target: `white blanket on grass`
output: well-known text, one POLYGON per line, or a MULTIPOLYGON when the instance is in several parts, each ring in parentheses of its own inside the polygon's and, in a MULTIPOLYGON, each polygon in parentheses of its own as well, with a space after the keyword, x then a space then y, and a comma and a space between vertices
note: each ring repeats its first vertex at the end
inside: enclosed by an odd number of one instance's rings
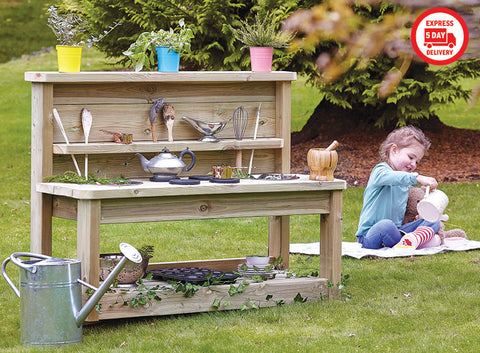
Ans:
MULTIPOLYGON (((446 244, 441 246, 415 250, 414 249, 394 248, 368 249, 362 248, 361 244, 357 242, 342 242, 342 256, 347 256, 359 259, 366 256, 373 256, 390 258, 391 257, 400 257, 424 255, 430 255, 450 251, 463 251, 476 249, 480 249, 480 241, 476 241, 464 239, 451 241, 446 244)), ((314 243, 302 243, 290 244, 290 253, 313 255, 319 255, 320 251, 320 245, 319 241, 314 243)))

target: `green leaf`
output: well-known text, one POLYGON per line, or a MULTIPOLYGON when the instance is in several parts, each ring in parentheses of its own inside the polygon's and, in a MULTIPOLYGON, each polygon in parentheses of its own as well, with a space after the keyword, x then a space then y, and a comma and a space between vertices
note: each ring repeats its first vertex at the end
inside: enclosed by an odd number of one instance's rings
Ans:
POLYGON ((302 294, 298 293, 297 294, 294 298, 294 302, 297 303, 302 303, 306 302, 307 298, 304 299, 301 295, 302 294))

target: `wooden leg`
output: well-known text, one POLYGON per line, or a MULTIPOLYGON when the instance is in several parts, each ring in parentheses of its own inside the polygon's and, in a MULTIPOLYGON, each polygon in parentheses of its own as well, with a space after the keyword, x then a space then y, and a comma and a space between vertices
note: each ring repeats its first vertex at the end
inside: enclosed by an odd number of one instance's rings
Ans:
POLYGON ((337 285, 341 280, 341 257, 342 235, 342 191, 332 191, 330 198, 330 214, 321 214, 320 235, 320 277, 326 278, 332 282, 334 286, 332 295, 337 292, 337 285))
POLYGON ((33 253, 42 254, 52 256, 52 196, 47 194, 36 193, 31 196, 31 236, 30 251, 33 253))
POLYGON ((290 216, 269 216, 268 249, 268 255, 271 256, 278 257, 281 253, 282 257, 282 268, 289 268, 289 247, 290 239, 289 241, 290 231, 290 216))
MULTIPOLYGON (((78 200, 77 223, 77 256, 82 261, 81 266, 82 280, 96 287, 99 287, 99 277, 100 237, 101 200, 78 200)), ((98 321, 98 314, 95 310, 88 316, 87 321, 98 321)))

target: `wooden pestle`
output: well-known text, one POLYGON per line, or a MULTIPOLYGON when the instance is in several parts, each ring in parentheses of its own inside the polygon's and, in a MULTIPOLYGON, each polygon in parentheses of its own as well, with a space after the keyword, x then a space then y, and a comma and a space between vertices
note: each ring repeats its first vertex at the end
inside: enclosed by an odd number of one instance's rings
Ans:
POLYGON ((339 143, 337 140, 335 140, 324 150, 327 151, 331 151, 335 150, 336 147, 338 147, 339 143))

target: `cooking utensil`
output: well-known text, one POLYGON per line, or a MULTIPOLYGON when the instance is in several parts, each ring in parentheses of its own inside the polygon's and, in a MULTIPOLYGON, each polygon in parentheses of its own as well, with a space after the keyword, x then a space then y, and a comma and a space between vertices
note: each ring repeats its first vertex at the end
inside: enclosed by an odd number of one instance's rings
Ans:
MULTIPOLYGON (((338 153, 334 150, 329 150, 321 148, 310 148, 307 154, 307 160, 308 166, 310 170, 310 174, 309 179, 311 180, 326 181, 330 181, 334 180, 334 171, 337 165, 338 159, 338 153)), ((335 146, 335 140, 328 148, 334 149, 330 146, 335 146)))
MULTIPOLYGON (((163 104, 164 99, 160 98, 155 101, 152 106, 149 113, 149 119, 151 127, 152 139, 153 143, 157 143, 157 139, 156 128, 155 123, 156 117, 159 113, 163 104)), ((158 153, 155 154, 158 155, 158 153)))
MULTIPOLYGON (((56 108, 53 108, 53 115, 57 124, 59 127, 67 145, 69 145, 70 144, 67 136, 62 123, 58 112, 56 108)), ((81 176, 81 172, 78 165, 77 161, 74 155, 75 154, 71 154, 72 159, 76 169, 79 176, 81 176)))
MULTIPOLYGON (((236 140, 242 140, 248 123, 248 111, 242 106, 235 108, 232 118, 233 122, 234 133, 236 140)), ((243 158, 241 149, 236 151, 236 167, 242 167, 242 158, 243 158)))
POLYGON ((129 144, 133 142, 133 134, 119 133, 101 129, 102 132, 113 135, 115 144, 116 143, 129 144))
POLYGON ((187 149, 181 152, 179 158, 169 152, 168 148, 164 148, 162 152, 149 160, 139 153, 135 153, 141 160, 142 166, 145 172, 155 174, 151 181, 167 181, 176 177, 183 171, 187 171, 193 168, 196 160, 194 153, 187 148, 187 149), (191 155, 192 160, 188 168, 182 160, 182 159, 185 154, 191 155))
POLYGON ((336 140, 335 140, 324 150, 327 151, 332 151, 336 149, 337 146, 338 148, 339 142, 336 140))
POLYGON ((168 135, 168 140, 169 142, 173 142, 173 127, 175 116, 175 111, 172 105, 170 104, 165 104, 163 107, 163 115, 164 121, 167 127, 168 135))
MULTIPOLYGON (((83 108, 81 112, 82 120, 82 126, 84 131, 85 143, 87 146, 93 119, 91 112, 87 109, 83 108)), ((85 179, 88 180, 88 155, 86 152, 85 157, 85 179)))
POLYGON ((205 135, 199 141, 206 142, 216 142, 221 141, 213 135, 221 131, 222 131, 228 122, 205 122, 184 116, 182 119, 189 123, 194 128, 201 133, 205 135))
MULTIPOLYGON (((258 108, 256 120, 254 133, 253 140, 256 140, 259 122, 261 107, 262 103, 260 103, 258 108)), ((249 176, 251 173, 252 165, 253 163, 254 149, 252 149, 250 159, 248 171, 249 176)))

